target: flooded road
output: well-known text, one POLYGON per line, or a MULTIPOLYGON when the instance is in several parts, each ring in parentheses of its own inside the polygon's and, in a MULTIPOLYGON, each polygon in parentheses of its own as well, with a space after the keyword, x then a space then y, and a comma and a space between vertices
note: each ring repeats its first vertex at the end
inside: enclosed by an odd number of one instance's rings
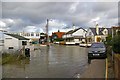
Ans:
POLYGON ((24 61, 21 61, 21 63, 15 64, 9 64, 3 65, 3 72, 2 77, 5 78, 71 78, 75 76, 75 75, 79 73, 81 75, 84 71, 86 67, 87 64, 88 66, 87 59, 87 52, 86 48, 82 48, 78 46, 69 46, 55 45, 51 45, 49 48, 45 46, 33 46, 37 49, 35 51, 33 50, 31 51, 31 55, 29 59, 24 61))

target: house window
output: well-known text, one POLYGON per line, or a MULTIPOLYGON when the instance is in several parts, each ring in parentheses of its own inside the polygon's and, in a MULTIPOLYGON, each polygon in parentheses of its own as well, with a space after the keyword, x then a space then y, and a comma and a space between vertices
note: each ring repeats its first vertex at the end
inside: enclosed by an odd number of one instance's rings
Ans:
POLYGON ((24 33, 23 36, 26 36, 26 33, 24 33))
POLYGON ((57 36, 54 36, 54 39, 57 39, 57 36))
POLYGON ((11 38, 4 38, 7 39, 13 39, 11 38))
POLYGON ((104 34, 107 34, 107 31, 104 31, 104 34))
POLYGON ((39 33, 36 33, 36 36, 39 36, 39 33))
POLYGON ((25 36, 30 36, 30 34, 29 33, 25 33, 25 36))
POLYGON ((14 49, 14 47, 8 47, 8 49, 14 49))
POLYGON ((27 41, 22 41, 22 45, 27 45, 27 41))
POLYGON ((31 36, 34 36, 34 33, 31 33, 31 36))
POLYGON ((27 36, 30 36, 30 33, 27 33, 27 36))
POLYGON ((4 40, 0 40, 0 43, 4 43, 4 40))
POLYGON ((89 31, 89 35, 92 35, 91 31, 90 33, 89 31))

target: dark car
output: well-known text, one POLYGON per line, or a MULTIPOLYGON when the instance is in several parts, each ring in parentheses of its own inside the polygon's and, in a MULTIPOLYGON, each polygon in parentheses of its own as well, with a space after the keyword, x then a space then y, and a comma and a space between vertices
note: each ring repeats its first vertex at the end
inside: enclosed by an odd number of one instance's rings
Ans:
POLYGON ((96 59, 100 58, 105 59, 107 56, 106 52, 106 48, 104 44, 105 43, 99 42, 95 42, 97 43, 92 43, 92 44, 88 51, 88 60, 92 59, 96 59))

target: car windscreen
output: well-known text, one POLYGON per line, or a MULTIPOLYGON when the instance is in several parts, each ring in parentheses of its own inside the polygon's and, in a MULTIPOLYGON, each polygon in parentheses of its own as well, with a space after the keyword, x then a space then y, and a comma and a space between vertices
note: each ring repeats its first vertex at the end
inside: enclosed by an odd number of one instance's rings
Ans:
POLYGON ((102 43, 94 43, 90 46, 93 48, 105 48, 104 44, 102 43))

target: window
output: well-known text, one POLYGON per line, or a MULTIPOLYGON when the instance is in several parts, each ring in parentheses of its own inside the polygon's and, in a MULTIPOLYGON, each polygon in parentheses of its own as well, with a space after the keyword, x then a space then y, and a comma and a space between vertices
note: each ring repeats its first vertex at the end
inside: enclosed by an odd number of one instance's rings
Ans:
POLYGON ((108 30, 106 28, 103 32, 104 35, 107 35, 108 34, 108 30))
POLYGON ((104 31, 104 34, 107 34, 107 31, 104 31))
POLYGON ((89 35, 92 35, 91 31, 90 33, 89 31, 89 35))
POLYGON ((8 47, 8 49, 14 49, 14 47, 8 47))
POLYGON ((27 33, 25 33, 24 36, 27 36, 27 33))
POLYGON ((36 36, 39 36, 39 33, 36 33, 36 36))
POLYGON ((30 36, 30 33, 27 33, 27 36, 30 36))
POLYGON ((4 43, 4 40, 0 40, 0 43, 4 43))
POLYGON ((34 36, 34 33, 31 33, 31 36, 34 36))
POLYGON ((11 38, 4 38, 7 39, 13 39, 11 38))
POLYGON ((27 45, 27 41, 22 41, 22 45, 27 45))

